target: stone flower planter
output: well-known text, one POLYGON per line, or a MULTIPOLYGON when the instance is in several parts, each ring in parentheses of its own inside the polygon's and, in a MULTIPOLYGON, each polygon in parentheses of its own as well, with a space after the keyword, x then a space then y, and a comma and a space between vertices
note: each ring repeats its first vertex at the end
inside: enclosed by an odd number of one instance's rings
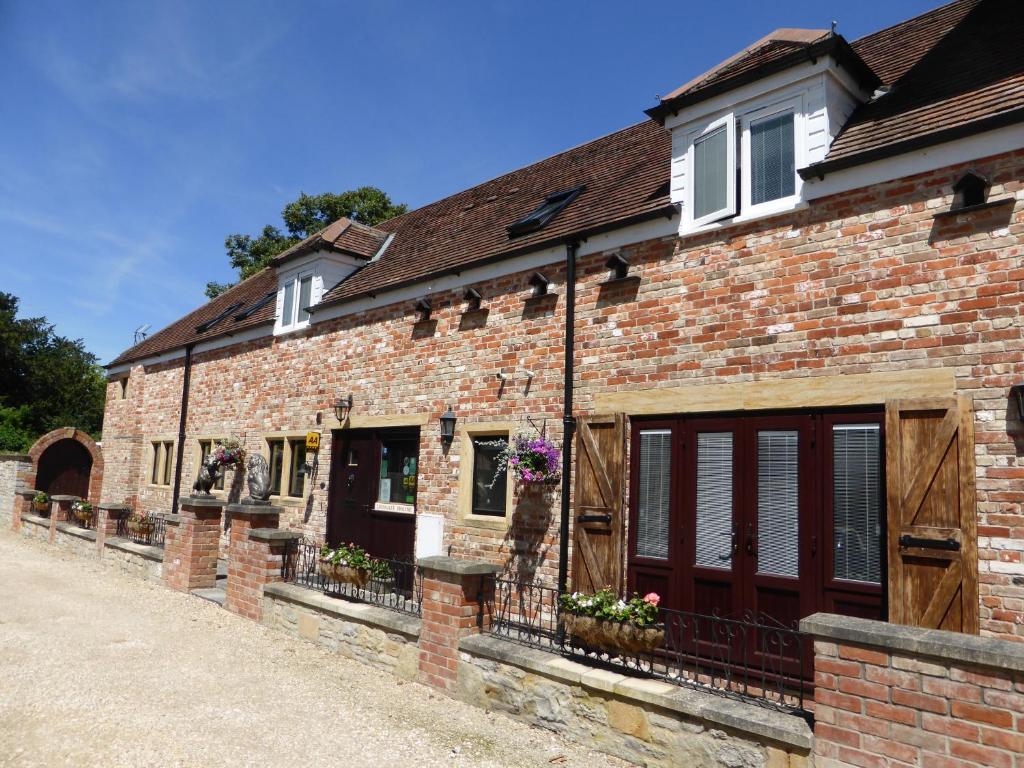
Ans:
POLYGON ((320 561, 319 566, 319 571, 321 575, 327 579, 342 583, 352 584, 360 588, 364 588, 370 579, 371 575, 369 569, 359 569, 341 565, 336 565, 329 562, 320 561))
POLYGON ((663 646, 665 635, 664 624, 640 628, 628 622, 619 622, 603 619, 566 613, 563 618, 567 634, 586 647, 610 653, 650 653, 663 646))
POLYGON ((50 502, 39 502, 32 500, 32 507, 34 511, 40 514, 44 514, 48 512, 50 508, 50 502))
POLYGON ((91 510, 88 511, 76 509, 73 512, 74 517, 79 523, 86 524, 91 524, 95 513, 91 510))

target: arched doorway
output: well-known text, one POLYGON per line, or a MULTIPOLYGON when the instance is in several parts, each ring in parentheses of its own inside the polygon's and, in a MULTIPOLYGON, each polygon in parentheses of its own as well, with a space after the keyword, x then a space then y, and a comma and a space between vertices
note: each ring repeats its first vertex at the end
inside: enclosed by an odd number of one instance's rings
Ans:
POLYGON ((74 439, 66 438, 57 441, 44 450, 39 459, 36 481, 36 489, 44 491, 51 495, 58 494, 74 495, 83 498, 89 498, 90 475, 93 462, 91 454, 83 444, 74 439))

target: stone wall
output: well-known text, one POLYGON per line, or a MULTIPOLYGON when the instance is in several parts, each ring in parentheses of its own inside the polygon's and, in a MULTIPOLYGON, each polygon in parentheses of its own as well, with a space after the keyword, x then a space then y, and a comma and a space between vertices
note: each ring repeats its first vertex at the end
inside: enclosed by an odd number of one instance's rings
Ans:
POLYGON ((419 619, 372 606, 328 597, 321 593, 292 584, 274 583, 264 587, 262 623, 290 635, 310 641, 348 658, 408 680, 416 679, 419 660, 418 641, 421 623, 419 619))
POLYGON ((54 545, 66 552, 70 552, 78 556, 93 559, 97 557, 96 535, 94 531, 81 528, 71 523, 58 522, 56 526, 54 545))
POLYGON ((20 529, 20 534, 24 537, 48 543, 49 539, 50 520, 33 514, 22 515, 22 525, 20 529))
POLYGON ((31 458, 25 454, 6 454, 0 453, 0 527, 7 529, 13 526, 14 505, 19 501, 14 492, 23 485, 31 466, 31 458))
POLYGON ((108 539, 105 543, 102 562, 112 568, 140 579, 156 583, 162 583, 163 549, 156 547, 136 544, 126 539, 108 539))
POLYGON ((629 677, 579 664, 555 655, 482 635, 462 640, 457 695, 462 700, 556 732, 565 737, 640 765, 656 767, 729 768, 803 768, 807 765, 812 733, 803 720, 793 715, 662 682, 629 677))
MULTIPOLYGON (((650 239, 619 249, 637 280, 607 286, 606 251, 579 259, 576 411, 599 411, 609 396, 665 389, 886 372, 949 371, 949 389, 975 399, 981 623, 986 633, 1024 637, 1024 429, 1009 401, 1009 388, 1024 376, 1024 298, 1022 177, 1024 152, 1018 151, 813 201, 804 209, 697 234, 650 239), (969 167, 992 181, 990 198, 1006 203, 949 217, 953 184, 969 167)), ((250 451, 266 451, 263 435, 272 432, 325 432, 311 494, 282 515, 281 525, 322 538, 327 507, 333 399, 352 391, 355 418, 422 416, 417 511, 445 517, 445 548, 453 556, 497 562, 522 579, 553 581, 557 569, 559 492, 520 498, 508 529, 473 525, 458 515, 459 436, 449 449, 439 439, 438 417, 450 405, 462 424, 507 421, 528 430, 540 424, 557 443, 561 438, 565 270, 555 261, 543 270, 552 281, 552 296, 539 302, 530 298, 529 270, 476 285, 487 311, 482 322, 466 324, 461 291, 436 291, 430 325, 417 324, 412 300, 316 324, 302 332, 250 341, 194 356, 182 486, 190 486, 199 436, 236 435, 250 451), (534 379, 497 380, 497 371, 534 370, 534 379)), ((127 399, 118 399, 116 382, 109 389, 105 441, 109 454, 104 499, 136 498, 148 510, 167 510, 171 489, 151 485, 145 457, 149 440, 176 435, 183 373, 180 360, 132 368, 127 399)), ((878 389, 878 405, 900 391, 878 389)), ((241 485, 229 476, 227 486, 238 494, 241 485)))
POLYGON ((1001 640, 816 613, 801 623, 801 629, 815 635, 815 764, 817 768, 895 768, 910 765, 956 768, 1020 768, 1024 754, 1024 644, 1001 640))

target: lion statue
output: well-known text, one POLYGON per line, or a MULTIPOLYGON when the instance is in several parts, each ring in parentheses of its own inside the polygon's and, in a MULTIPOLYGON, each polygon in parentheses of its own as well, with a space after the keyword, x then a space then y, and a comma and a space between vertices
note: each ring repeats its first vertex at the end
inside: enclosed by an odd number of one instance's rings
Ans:
POLYGON ((247 459, 247 479, 250 499, 257 501, 265 501, 269 499, 270 493, 270 475, 268 463, 261 454, 254 453, 247 459))
POLYGON ((217 480, 220 474, 220 463, 216 458, 211 455, 202 463, 196 480, 193 486, 194 495, 207 497, 212 495, 210 492, 217 480))

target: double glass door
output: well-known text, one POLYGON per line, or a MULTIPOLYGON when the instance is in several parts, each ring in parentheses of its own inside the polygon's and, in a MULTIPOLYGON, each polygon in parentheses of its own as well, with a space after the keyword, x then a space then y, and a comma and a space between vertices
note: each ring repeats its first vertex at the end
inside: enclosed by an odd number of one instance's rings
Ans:
POLYGON ((860 412, 681 418, 634 422, 631 447, 630 588, 643 594, 652 590, 663 596, 664 606, 705 615, 767 621, 789 626, 818 609, 882 619, 882 505, 881 414, 860 412))

